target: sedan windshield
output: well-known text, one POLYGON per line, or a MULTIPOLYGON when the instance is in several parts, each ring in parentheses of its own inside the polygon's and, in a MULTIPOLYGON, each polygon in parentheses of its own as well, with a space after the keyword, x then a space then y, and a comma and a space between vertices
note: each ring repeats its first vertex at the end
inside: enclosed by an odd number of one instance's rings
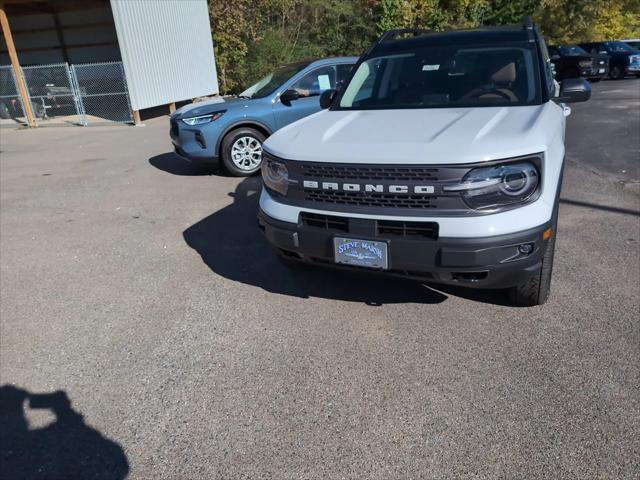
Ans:
POLYGON ((485 45, 445 46, 429 46, 367 59, 360 64, 340 98, 337 109, 386 109, 493 106, 500 105, 528 105, 540 103, 540 89, 534 50, 527 44, 509 46, 502 44, 498 46, 485 45))
POLYGON ((588 54, 585 50, 580 47, 576 45, 566 45, 564 46, 560 46, 558 47, 561 53, 565 56, 581 56, 588 55, 588 54))
POLYGON ((249 98, 262 98, 267 96, 274 92, 279 87, 291 77, 305 68, 309 65, 308 61, 307 62, 299 63, 282 66, 262 78, 257 82, 242 92, 239 96, 249 98))

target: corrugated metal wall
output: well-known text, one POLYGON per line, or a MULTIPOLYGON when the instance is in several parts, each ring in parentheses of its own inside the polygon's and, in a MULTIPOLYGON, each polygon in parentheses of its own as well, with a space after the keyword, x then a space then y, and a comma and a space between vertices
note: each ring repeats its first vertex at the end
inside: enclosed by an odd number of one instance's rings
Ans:
POLYGON ((110 0, 133 110, 138 110, 182 100, 219 93, 208 10, 207 0, 166 0, 158 1, 136 0, 110 0))

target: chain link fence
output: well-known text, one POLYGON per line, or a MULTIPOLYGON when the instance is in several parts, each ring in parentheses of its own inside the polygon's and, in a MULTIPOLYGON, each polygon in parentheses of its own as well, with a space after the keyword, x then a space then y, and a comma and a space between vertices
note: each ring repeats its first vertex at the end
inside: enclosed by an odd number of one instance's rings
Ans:
POLYGON ((21 123, 26 123, 26 120, 21 98, 19 94, 13 68, 10 66, 0 66, 0 119, 13 119, 21 123))
POLYGON ((54 64, 23 67, 23 76, 31 101, 33 115, 38 120, 48 120, 52 118, 60 118, 73 123, 80 123, 80 119, 76 104, 76 95, 72 86, 69 67, 66 63, 54 64))
POLYGON ((124 71, 121 62, 100 63, 71 65, 71 75, 76 82, 80 109, 85 121, 94 123, 100 120, 105 120, 115 122, 132 122, 132 114, 124 71))
MULTIPOLYGON (((22 73, 36 122, 41 126, 49 123, 69 123, 83 125, 111 122, 128 123, 133 120, 124 71, 121 61, 100 63, 71 65, 65 63, 22 67, 22 73)), ((0 66, 0 118, 9 118, 24 122, 24 113, 15 77, 11 66, 0 66)))

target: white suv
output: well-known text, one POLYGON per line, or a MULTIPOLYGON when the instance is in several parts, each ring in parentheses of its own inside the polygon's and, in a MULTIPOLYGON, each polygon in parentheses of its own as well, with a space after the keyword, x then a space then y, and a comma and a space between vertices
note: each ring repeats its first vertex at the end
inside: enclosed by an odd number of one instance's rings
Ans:
POLYGON ((565 80, 559 89, 542 36, 528 18, 521 26, 488 28, 440 33, 421 30, 393 30, 384 35, 361 56, 343 89, 324 92, 321 98, 322 111, 279 130, 265 142, 262 173, 265 187, 261 193, 259 223, 267 238, 285 261, 382 271, 436 282, 482 288, 508 288, 516 305, 536 305, 546 302, 550 285, 564 156, 565 117, 571 112, 563 103, 588 100, 590 85, 583 79, 565 80))

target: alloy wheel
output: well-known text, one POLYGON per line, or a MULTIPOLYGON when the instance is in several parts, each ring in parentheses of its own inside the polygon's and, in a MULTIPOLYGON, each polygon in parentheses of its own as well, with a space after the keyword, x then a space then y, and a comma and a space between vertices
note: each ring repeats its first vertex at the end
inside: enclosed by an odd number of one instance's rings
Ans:
POLYGON ((262 146, 260 141, 254 137, 246 136, 242 136, 235 140, 231 148, 231 158, 234 164, 240 169, 244 171, 251 171, 256 169, 260 165, 262 157, 262 146))

